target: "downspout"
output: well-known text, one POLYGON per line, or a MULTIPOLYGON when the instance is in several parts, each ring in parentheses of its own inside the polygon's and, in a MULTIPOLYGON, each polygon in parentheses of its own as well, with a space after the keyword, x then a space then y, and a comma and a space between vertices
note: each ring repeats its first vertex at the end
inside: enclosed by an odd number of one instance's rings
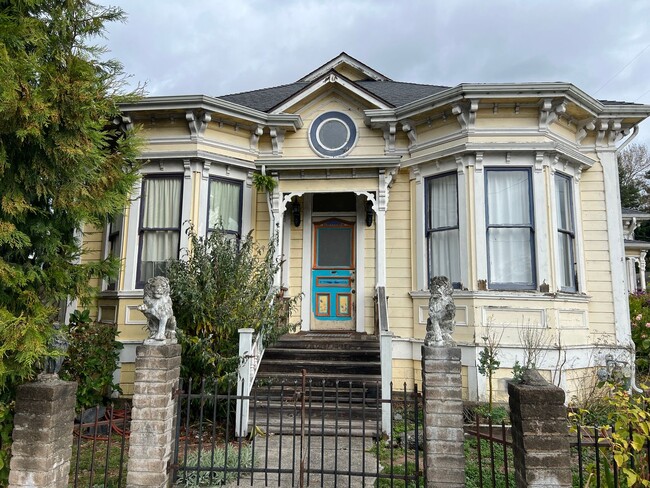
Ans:
MULTIPOLYGON (((630 390, 640 394, 644 392, 642 389, 637 386, 636 381, 636 368, 634 364, 635 356, 636 354, 634 342, 632 341, 630 345, 632 350, 631 359, 632 364, 630 369, 631 371, 630 390)), ((620 152, 624 149, 635 139, 639 132, 639 125, 634 126, 632 134, 627 138, 623 144, 616 149, 615 154, 617 158, 620 152)))

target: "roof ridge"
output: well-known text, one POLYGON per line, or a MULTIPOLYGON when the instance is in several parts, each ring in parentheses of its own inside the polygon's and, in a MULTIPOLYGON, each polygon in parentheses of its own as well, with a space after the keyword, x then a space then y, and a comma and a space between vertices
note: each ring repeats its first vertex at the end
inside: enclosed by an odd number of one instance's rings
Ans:
POLYGON ((229 96, 233 96, 245 94, 249 94, 251 93, 280 88, 287 87, 294 85, 303 84, 309 84, 309 82, 296 81, 296 82, 289 83, 278 85, 251 90, 247 90, 239 92, 225 94, 216 96, 218 98, 229 96))

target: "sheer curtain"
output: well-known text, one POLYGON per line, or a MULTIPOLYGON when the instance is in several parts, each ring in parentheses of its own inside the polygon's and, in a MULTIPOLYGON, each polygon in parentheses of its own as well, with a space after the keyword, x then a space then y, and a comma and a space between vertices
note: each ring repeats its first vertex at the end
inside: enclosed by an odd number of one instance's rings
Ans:
POLYGON ((505 171, 487 170, 487 177, 489 273, 491 283, 508 284, 534 286, 533 279, 532 229, 530 198, 530 178, 528 170, 509 170, 505 171))
POLYGON ((144 197, 142 219, 141 225, 143 233, 141 257, 140 282, 145 282, 151 277, 164 274, 166 261, 172 258, 177 258, 179 246, 181 205, 181 186, 182 182, 180 178, 152 178, 144 180, 144 197))
POLYGON ((430 278, 434 276, 446 276, 454 283, 460 283, 460 262, 459 239, 457 203, 457 178, 455 174, 428 179, 429 186, 428 191, 429 198, 428 205, 429 212, 428 233, 428 247, 430 272, 430 278))
POLYGON ((210 182, 208 220, 208 230, 211 231, 222 225, 224 230, 234 233, 240 233, 240 206, 241 184, 213 179, 210 182))
POLYGON ((555 179, 556 206, 557 218, 557 232, 558 258, 560 265, 559 284, 560 288, 567 291, 576 289, 574 265, 574 228, 572 214, 570 179, 564 176, 556 174, 555 179))

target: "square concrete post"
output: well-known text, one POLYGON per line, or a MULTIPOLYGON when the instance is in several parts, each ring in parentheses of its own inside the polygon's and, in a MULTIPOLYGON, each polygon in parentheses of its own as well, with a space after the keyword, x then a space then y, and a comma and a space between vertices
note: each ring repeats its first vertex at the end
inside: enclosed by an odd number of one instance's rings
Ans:
POLYGON ((422 367, 424 402, 424 439, 425 443, 424 464, 426 484, 427 488, 440 487, 450 488, 454 487, 461 488, 465 486, 465 470, 462 393, 461 370, 461 349, 454 347, 440 347, 422 346, 422 367))
POLYGON ((571 461, 566 408, 564 404, 565 395, 563 390, 546 382, 538 373, 534 372, 533 384, 519 384, 509 383, 508 388, 512 430, 516 485, 519 488, 533 487, 568 488, 572 486, 571 461))
POLYGON ((178 388, 181 362, 181 345, 139 345, 136 350, 135 376, 128 465, 127 488, 153 487, 164 488, 170 486, 170 476, 169 465, 173 452, 175 409, 174 391, 178 388))
POLYGON ((9 481, 9 488, 27 487, 42 488, 67 488, 72 450, 77 383, 59 380, 55 375, 43 375, 43 380, 22 385, 17 390, 9 481))

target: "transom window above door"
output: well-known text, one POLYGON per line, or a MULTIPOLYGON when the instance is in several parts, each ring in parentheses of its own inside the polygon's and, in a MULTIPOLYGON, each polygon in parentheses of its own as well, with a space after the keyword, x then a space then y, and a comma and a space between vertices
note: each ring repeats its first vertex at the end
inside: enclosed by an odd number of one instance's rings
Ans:
POLYGON ((331 111, 322 114, 313 121, 309 131, 309 142, 313 150, 318 154, 325 157, 340 157, 346 155, 355 145, 357 138, 357 129, 353 120, 345 113, 335 111, 331 111))

